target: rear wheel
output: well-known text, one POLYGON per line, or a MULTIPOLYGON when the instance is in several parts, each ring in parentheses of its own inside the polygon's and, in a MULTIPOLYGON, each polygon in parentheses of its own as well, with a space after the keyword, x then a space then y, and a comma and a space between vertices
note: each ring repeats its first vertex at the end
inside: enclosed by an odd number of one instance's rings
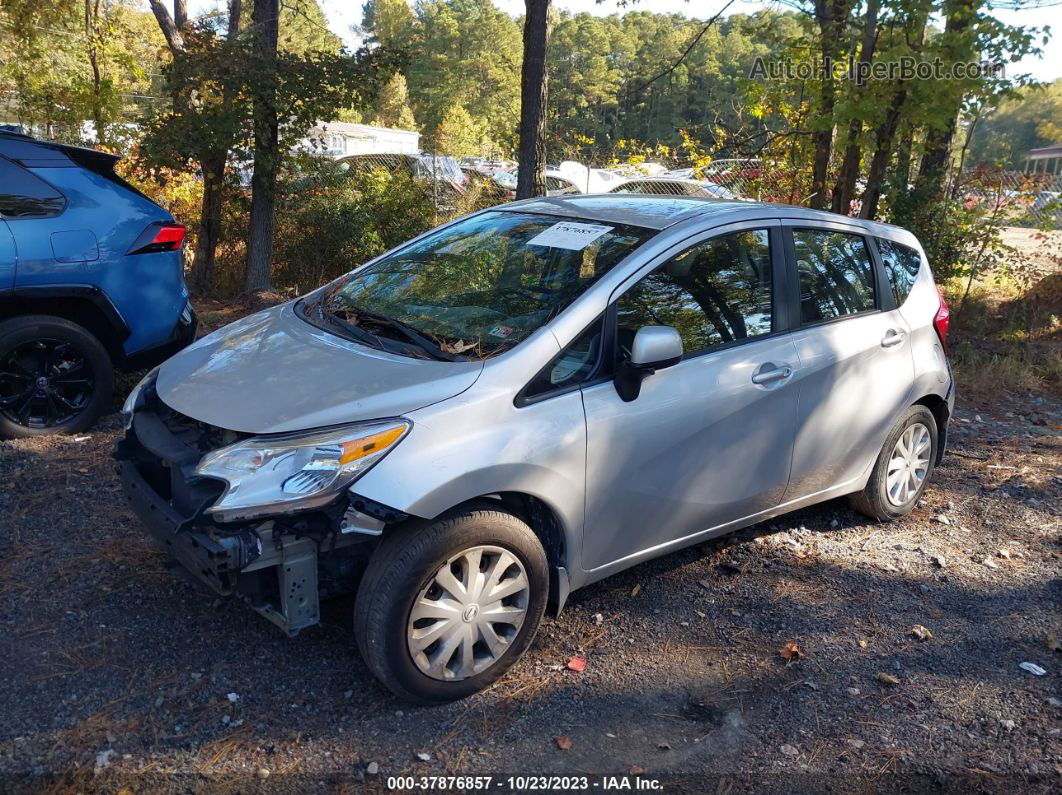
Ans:
POLYGON ((374 553, 360 586, 355 607, 355 631, 361 653, 372 673, 397 695, 414 701, 439 702, 462 698, 485 688, 503 674, 527 649, 540 623, 548 592, 548 568, 543 548, 531 528, 515 516, 486 505, 474 505, 426 526, 422 524, 391 529, 374 553))
POLYGON ((0 436, 17 437, 80 432, 91 426, 110 403, 113 393, 113 371, 110 358, 98 339, 81 326, 58 317, 31 314, 0 323, 0 436))
POLYGON ((909 513, 917 503, 932 472, 936 458, 938 435, 935 418, 926 406, 916 405, 908 409, 891 431, 881 450, 865 489, 853 497, 853 507, 869 517, 883 521, 899 518, 909 513))

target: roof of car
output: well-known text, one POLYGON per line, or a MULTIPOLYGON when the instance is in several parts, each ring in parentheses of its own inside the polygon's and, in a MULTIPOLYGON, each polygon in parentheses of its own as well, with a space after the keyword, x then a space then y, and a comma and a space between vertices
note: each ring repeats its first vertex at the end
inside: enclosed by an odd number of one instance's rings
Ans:
POLYGON ((515 202, 494 208, 566 216, 595 221, 626 224, 662 230, 692 219, 718 221, 728 223, 749 219, 780 218, 824 222, 850 222, 870 230, 900 230, 888 224, 843 216, 828 212, 782 204, 688 196, 650 195, 606 193, 534 198, 515 202))

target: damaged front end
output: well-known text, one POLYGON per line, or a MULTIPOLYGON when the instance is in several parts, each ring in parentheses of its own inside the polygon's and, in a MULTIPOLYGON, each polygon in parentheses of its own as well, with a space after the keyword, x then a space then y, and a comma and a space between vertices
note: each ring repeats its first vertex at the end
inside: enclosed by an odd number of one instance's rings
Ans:
POLYGON ((114 454, 123 488, 137 516, 192 580, 220 596, 237 596, 291 636, 320 621, 319 599, 348 590, 355 582, 384 526, 409 518, 400 512, 350 494, 350 463, 374 454, 365 434, 353 441, 323 444, 319 437, 256 437, 206 425, 170 409, 156 394, 152 380, 138 387, 125 437, 116 443, 114 454), (249 503, 248 497, 261 500, 271 490, 277 493, 262 506, 249 503), (330 478, 327 490, 311 490, 325 478, 330 478), (342 477, 334 477, 334 470, 345 467, 342 477), (223 461, 238 474, 226 473, 223 461), (256 451, 247 463, 246 450, 256 451))

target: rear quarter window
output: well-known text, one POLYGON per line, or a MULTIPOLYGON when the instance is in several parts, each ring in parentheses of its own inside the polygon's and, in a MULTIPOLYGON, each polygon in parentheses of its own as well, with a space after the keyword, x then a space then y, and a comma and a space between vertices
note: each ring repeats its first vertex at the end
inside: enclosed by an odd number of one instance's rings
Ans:
POLYGON ((878 238, 877 243, 886 275, 894 295, 897 306, 903 305, 909 295, 920 270, 922 261, 921 256, 916 250, 890 240, 878 238))
POLYGON ((63 195, 48 184, 25 169, 3 158, 0 158, 0 218, 12 220, 55 217, 63 211, 65 204, 63 195))

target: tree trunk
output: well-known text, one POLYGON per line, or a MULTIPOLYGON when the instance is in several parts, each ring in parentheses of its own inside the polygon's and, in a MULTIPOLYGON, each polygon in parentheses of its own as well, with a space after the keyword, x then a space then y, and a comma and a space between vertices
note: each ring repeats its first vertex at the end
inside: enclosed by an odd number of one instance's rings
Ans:
MULTIPOLYGON (((831 208, 833 212, 848 216, 860 169, 862 151, 859 140, 863 129, 862 119, 854 114, 849 123, 846 147, 840 171, 833 192, 831 208)), ((863 33, 859 54, 860 61, 872 64, 877 38, 877 19, 879 7, 879 0, 867 0, 863 33)), ((865 90, 858 85, 854 90, 861 93, 865 90)))
POLYGON ((815 15, 819 26, 819 50, 824 69, 820 87, 820 98, 818 111, 824 127, 813 133, 814 151, 810 205, 813 209, 825 209, 827 205, 826 187, 832 150, 833 128, 833 118, 836 96, 832 66, 844 24, 850 11, 853 0, 814 0, 815 15))
MULTIPOLYGON (((908 94, 907 86, 901 81, 892 97, 883 122, 878 128, 875 139, 875 148, 868 174, 866 187, 863 193, 859 217, 866 219, 875 219, 879 202, 886 185, 886 173, 908 94)), ((922 53, 931 3, 924 0, 913 12, 910 26, 907 30, 911 48, 916 53, 922 53)), ((908 132, 897 152, 897 162, 894 178, 895 183, 906 189, 909 178, 910 151, 911 145, 908 132)))
MULTIPOLYGON (((928 198, 940 194, 948 170, 952 144, 956 130, 963 99, 962 93, 946 97, 950 113, 944 126, 932 126, 927 133, 923 156, 919 169, 916 191, 920 196, 928 198)), ((969 51, 963 44, 962 40, 976 16, 977 0, 953 0, 946 4, 947 19, 943 36, 947 43, 946 53, 951 61, 973 61, 979 54, 975 51, 969 51)))
POLYGON ((272 248, 277 176, 279 161, 279 127, 276 100, 276 65, 279 25, 279 0, 254 0, 252 15, 259 53, 264 62, 263 74, 255 86, 253 100, 254 165, 251 185, 252 193, 245 291, 252 292, 271 289, 272 248))
POLYGON ((545 128, 548 91, 548 77, 546 65, 546 53, 550 31, 549 10, 550 0, 525 0, 526 12, 523 39, 524 45, 521 84, 521 114, 519 128, 519 166, 516 199, 547 195, 545 173, 545 128))
POLYGON ((191 276, 192 290, 200 295, 209 292, 213 278, 217 247, 220 240, 222 218, 224 179, 227 156, 221 155, 214 158, 200 161, 203 178, 203 192, 199 227, 195 250, 191 276))
POLYGON ((859 218, 874 219, 885 181, 885 174, 903 107, 906 101, 907 92, 905 88, 900 88, 894 95, 887 110, 885 119, 878 129, 875 142, 875 149, 869 169, 866 186, 863 192, 859 218))
POLYGON ((93 102, 92 111, 97 145, 103 147, 107 146, 106 124, 102 106, 102 77, 99 59, 99 8, 100 0, 85 0, 84 7, 84 17, 86 41, 89 62, 92 73, 92 80, 93 102))
POLYGON ((182 15, 184 11, 184 3, 180 0, 175 1, 175 12, 176 20, 170 14, 162 0, 149 0, 149 4, 172 53, 183 52, 185 48, 181 29, 186 21, 186 14, 182 15))

